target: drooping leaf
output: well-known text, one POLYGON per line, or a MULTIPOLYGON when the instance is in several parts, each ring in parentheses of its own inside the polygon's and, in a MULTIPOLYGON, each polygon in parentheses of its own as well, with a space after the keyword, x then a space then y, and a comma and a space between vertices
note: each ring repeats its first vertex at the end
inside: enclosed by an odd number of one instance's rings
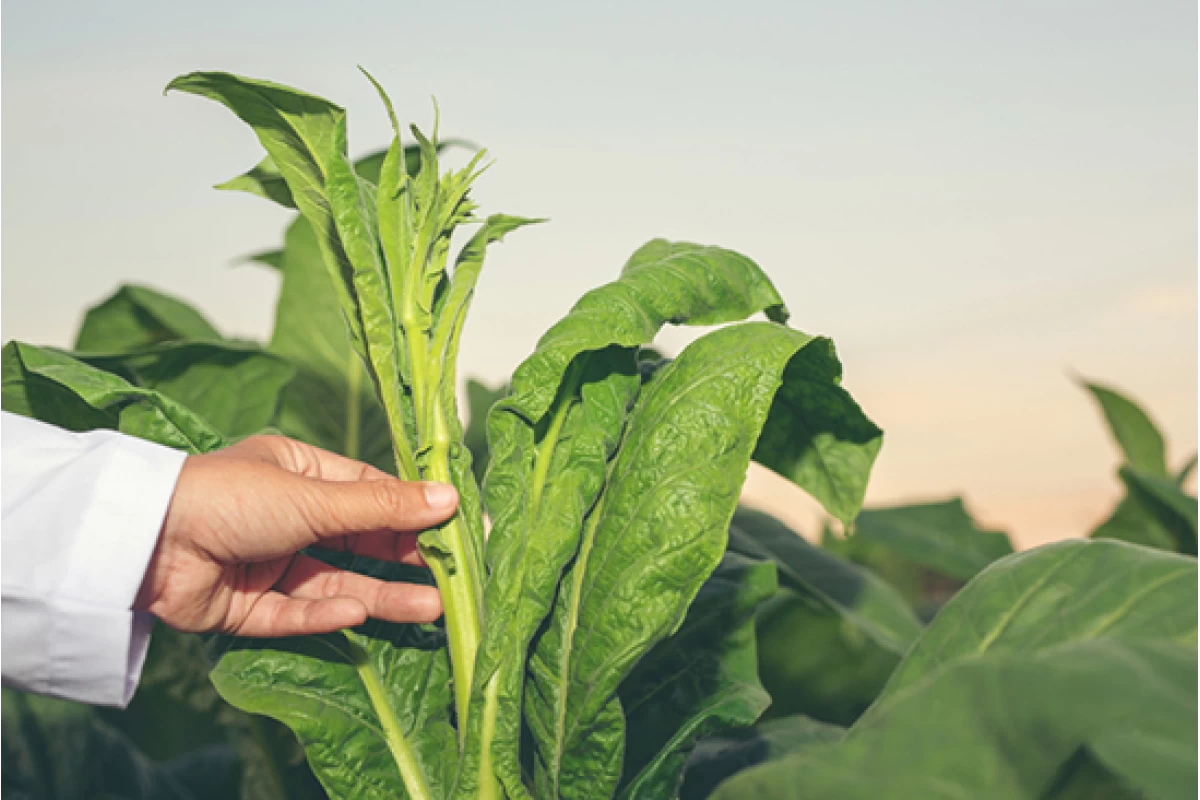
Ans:
POLYGON ((705 800, 724 779, 753 766, 777 760, 783 757, 817 745, 840 741, 846 732, 844 728, 799 715, 793 715, 761 723, 757 725, 701 740, 689 757, 680 794, 681 800, 705 800))
POLYGON ((488 421, 488 439, 491 449, 486 494, 493 525, 487 548, 490 575, 485 591, 487 625, 476 665, 477 702, 481 702, 489 680, 500 711, 491 756, 510 795, 520 791, 521 774, 517 756, 524 653, 532 636, 549 611, 562 570, 578 547, 581 525, 603 486, 606 465, 618 442, 641 382, 636 357, 637 348, 650 342, 664 324, 713 324, 742 318, 763 310, 783 320, 782 301, 760 269, 748 258, 717 248, 655 240, 637 251, 624 268, 621 278, 584 296, 569 313, 542 337, 535 352, 514 371, 511 394, 494 406, 488 421))
POLYGON ((1196 649, 1163 641, 1103 639, 1077 640, 1030 653, 992 651, 953 663, 901 693, 878 715, 863 718, 840 743, 824 745, 745 771, 720 786, 715 798, 860 798, 901 797, 946 798, 985 797, 1000 800, 1081 796, 1062 781, 1081 778, 1092 780, 1092 790, 1113 788, 1115 797, 1190 798, 1196 794, 1196 649), (1082 750, 1094 755, 1117 784, 1097 788, 1094 775, 1064 775, 1082 750))
POLYGON ((879 714, 880 706, 951 662, 990 653, 1032 654, 1070 642, 1102 638, 1126 641, 1160 640, 1195 649, 1197 638, 1197 565, 1194 559, 1115 541, 1066 540, 1006 557, 983 572, 945 606, 894 673, 878 704, 867 715, 879 714))
POLYGON ((680 629, 649 652, 619 688, 618 695, 625 712, 627 733, 620 797, 656 799, 676 795, 691 747, 698 738, 755 722, 771 701, 758 679, 753 612, 776 591, 775 569, 772 563, 751 561, 729 552, 697 595, 680 629))
POLYGON ((871 546, 888 550, 903 560, 952 578, 967 581, 996 560, 1012 553, 1012 545, 1006 533, 981 529, 965 509, 962 498, 957 497, 946 501, 863 510, 855 520, 851 540, 860 539, 871 546))
POLYGON ((18 342, 9 342, 0 356, 3 378, 2 403, 4 410, 45 421, 70 430, 83 431, 105 428, 115 430, 192 453, 202 453, 224 446, 225 440, 220 433, 186 408, 163 394, 133 385, 116 375, 96 368, 63 353, 18 342))
POLYGON ((111 296, 87 311, 74 343, 74 350, 92 353, 113 353, 141 349, 164 342, 181 340, 220 341, 224 339, 204 316, 181 300, 144 286, 127 284, 122 286, 111 296))
POLYGON ((1123 466, 1120 471, 1120 477, 1125 484, 1129 498, 1138 504, 1155 523, 1170 534, 1177 551, 1195 556, 1197 552, 1197 499, 1184 493, 1173 478, 1141 471, 1129 466, 1123 466))
POLYGON ((133 385, 160 393, 196 414, 227 438, 234 439, 258 433, 273 422, 279 403, 281 391, 295 375, 295 369, 285 361, 256 347, 212 342, 179 341, 113 355, 106 354, 80 355, 80 361, 120 376, 133 385))
POLYGON ((1145 411, 1130 399, 1113 389, 1099 384, 1084 382, 1084 386, 1091 392, 1105 416, 1113 436, 1122 451, 1126 463, 1136 469, 1155 475, 1167 475, 1168 471, 1165 453, 1165 445, 1161 432, 1145 411))
POLYGON ((222 697, 240 709, 274 718, 290 726, 304 747, 312 770, 331 796, 371 799, 404 796, 404 786, 387 729, 401 730, 434 797, 446 796, 454 774, 456 738, 449 724, 450 678, 444 642, 439 634, 426 632, 415 626, 368 625, 371 636, 339 635, 281 640, 240 640, 221 659, 211 678, 222 697), (371 697, 365 679, 380 687, 384 697, 371 697))
POLYGON ((767 715, 772 719, 801 713, 843 726, 852 723, 874 700, 908 648, 920 633, 922 627, 903 598, 871 572, 809 544, 787 526, 770 516, 743 508, 736 511, 730 531, 729 550, 777 564, 782 590, 761 607, 757 622, 759 674, 773 701, 767 715))
MULTIPOLYGON (((598 509, 593 510, 575 561, 564 578, 549 625, 530 658, 526 713, 535 743, 534 779, 540 794, 563 797, 604 795, 619 776, 623 722, 615 690, 644 652, 677 629, 692 598, 724 554, 728 528, 751 455, 781 383, 834 374, 822 363, 807 374, 796 365, 812 364, 804 349, 815 342, 818 352, 832 357, 822 340, 770 323, 746 323, 703 336, 653 379, 638 399, 598 509)), ((827 406, 822 412, 830 419, 846 413, 845 406, 827 406)), ((783 451, 778 460, 795 463, 803 459, 783 451)), ((796 447, 812 447, 812 439, 801 439, 796 447)))

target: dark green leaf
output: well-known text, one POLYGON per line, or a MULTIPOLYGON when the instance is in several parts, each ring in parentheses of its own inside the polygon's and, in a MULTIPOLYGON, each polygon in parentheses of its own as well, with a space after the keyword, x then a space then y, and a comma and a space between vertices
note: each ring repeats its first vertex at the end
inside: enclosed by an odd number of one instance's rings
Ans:
POLYGON ((472 456, 472 468, 478 481, 482 484, 489 461, 486 421, 488 413, 493 405, 509 393, 509 388, 506 383, 493 388, 475 379, 468 379, 466 383, 468 414, 468 421, 464 431, 464 444, 472 456))
POLYGON ((680 795, 683 800, 702 800, 708 797, 723 780, 747 768, 781 758, 817 745, 840 741, 846 732, 844 728, 815 720, 801 715, 794 715, 761 723, 757 725, 700 741, 688 760, 680 795))
POLYGON ((1155 475, 1168 475, 1164 441, 1161 432, 1145 411, 1128 398, 1110 387, 1084 381, 1084 386, 1091 392, 1105 416, 1113 436, 1122 451, 1126 463, 1136 469, 1155 475))
POLYGON ((208 452, 226 444, 219 432, 177 402, 155 391, 135 386, 116 375, 97 369, 60 352, 11 341, 4 347, 2 357, 3 386, 2 403, 4 410, 42 420, 70 430, 85 431, 100 428, 114 429, 137 437, 194 453, 208 452))
POLYGON ((1137 498, 1130 494, 1126 494, 1116 507, 1112 515, 1088 535, 1095 539, 1114 539, 1170 551, 1178 551, 1179 545, 1170 529, 1164 526, 1137 498))
POLYGON ((165 343, 155 347, 112 355, 100 354, 79 356, 85 363, 120 376, 136 386, 155 391, 175 401, 200 417, 227 438, 240 438, 260 432, 274 421, 282 390, 295 374, 294 368, 282 359, 253 347, 218 343, 181 341, 165 343))
POLYGON ((803 713, 836 724, 851 724, 873 701, 914 639, 921 633, 921 626, 902 597, 873 573, 813 546, 777 520, 759 512, 739 508, 730 531, 729 550, 777 564, 782 590, 763 606, 758 616, 757 628, 760 677, 774 701, 768 713, 772 718, 803 713))
POLYGON ((219 341, 223 338, 201 314, 183 301, 147 287, 135 285, 123 285, 113 295, 87 311, 74 345, 75 350, 94 353, 112 353, 140 349, 163 342, 184 340, 219 341))
MULTIPOLYGON (((5 798, 53 798, 57 800, 88 800, 99 797, 117 797, 129 800, 198 800, 204 796, 190 790, 204 785, 185 785, 179 778, 188 779, 187 772, 173 773, 154 762, 130 743, 126 738, 99 719, 90 707, 54 699, 25 694, 5 689, 3 693, 2 770, 2 791, 5 798)), ((219 766, 237 776, 237 763, 224 760, 219 766)))
POLYGON ((677 794, 688 754, 697 738, 755 722, 771 701, 758 679, 753 615, 759 605, 777 590, 774 564, 752 561, 729 552, 697 595, 680 629, 649 652, 619 688, 618 695, 625 712, 627 733, 620 798, 655 800, 677 794))
POLYGON ((1197 499, 1184 493, 1172 478, 1123 466, 1119 472, 1130 498, 1136 502, 1152 517, 1159 527, 1169 532, 1178 551, 1194 556, 1197 552, 1197 499))
POLYGON ((1014 552, 1008 536, 1002 532, 981 529, 967 512, 960 497, 946 501, 864 510, 855 520, 851 539, 862 539, 874 546, 888 549, 901 558, 949 577, 966 581, 996 560, 1014 552))

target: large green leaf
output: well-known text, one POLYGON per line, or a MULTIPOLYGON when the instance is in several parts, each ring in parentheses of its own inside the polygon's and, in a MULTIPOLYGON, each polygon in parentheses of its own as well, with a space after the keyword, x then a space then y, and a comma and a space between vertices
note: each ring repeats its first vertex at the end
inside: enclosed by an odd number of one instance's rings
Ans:
MULTIPOLYGON (((951 662, 993 652, 1031 654, 1070 642, 1101 638, 1129 640, 1156 639, 1195 649, 1197 638, 1197 565, 1194 559, 1115 541, 1066 540, 1010 556, 983 572, 944 607, 891 678, 881 699, 881 705, 951 662)), ((878 705, 867 716, 880 712, 878 705)))
POLYGON ((606 465, 618 442, 640 385, 635 349, 650 342, 664 324, 707 324, 739 319, 764 310, 782 320, 782 302, 763 272, 751 260, 719 248, 654 240, 634 253, 618 280, 587 293, 568 314, 542 337, 535 352, 514 371, 511 395, 494 406, 487 421, 491 460, 485 489, 493 526, 486 551, 491 574, 485 589, 486 626, 476 666, 476 702, 486 702, 485 693, 490 691, 499 710, 491 757, 510 794, 520 793, 521 775, 517 754, 521 713, 523 664, 527 645, 551 607, 562 570, 578 547, 581 525, 603 486, 606 465))
POLYGON ((366 635, 352 634, 282 640, 240 640, 221 659, 211 678, 223 698, 239 708, 284 722, 294 731, 304 747, 311 767, 331 796, 368 799, 406 797, 389 731, 402 731, 434 797, 445 797, 452 781, 456 749, 456 737, 449 724, 450 674, 442 635, 413 626, 388 626, 369 622, 366 635), (365 681, 372 681, 385 697, 371 697, 365 681))
POLYGON ((957 497, 946 501, 863 510, 855 520, 851 539, 859 539, 870 546, 886 549, 902 559, 945 576, 967 581, 994 561, 1014 552, 1006 533, 981 529, 965 509, 962 499, 957 497))
POLYGON ((846 729, 801 715, 794 715, 764 722, 754 726, 707 738, 699 742, 689 758, 679 794, 682 800, 704 800, 725 779, 752 766, 776 760, 821 744, 840 741, 846 729))
POLYGON ((878 798, 882 797, 959 798, 987 797, 997 800, 1082 796, 1072 780, 1087 779, 1094 797, 1112 787, 1116 797, 1189 798, 1196 796, 1196 650, 1163 641, 1126 641, 1106 638, 1074 640, 1030 653, 991 651, 958 661, 898 694, 881 714, 862 719, 841 743, 825 745, 744 772, 722 785, 716 798, 878 798), (1081 752, 1101 763, 1111 778, 1097 787, 1096 773, 1074 774, 1081 752))
POLYGON ((850 724, 873 702, 905 652, 921 631, 921 625, 903 598, 870 571, 813 546, 781 522, 763 513, 739 508, 731 525, 729 549, 753 558, 772 561, 778 566, 782 590, 762 607, 757 620, 759 671, 764 685, 774 700, 768 713, 772 719, 799 713, 842 725, 850 724))
POLYGON ((1099 384, 1084 382, 1084 386, 1089 390, 1099 405, 1109 425, 1112 435, 1122 451, 1125 462, 1134 468, 1155 475, 1168 475, 1168 468, 1165 453, 1165 445, 1161 432, 1145 411, 1130 399, 1113 389, 1099 384))
POLYGON ((627 736, 620 798, 655 800, 677 794, 690 747, 699 737, 754 723, 771 701, 758 679, 753 615, 760 603, 777 591, 774 564, 752 561, 729 552, 697 595, 680 629, 647 653, 617 692, 626 714, 627 736))
MULTIPOLYGON (((677 629, 693 596, 724 554, 728 529, 747 466, 781 384, 837 374, 804 350, 810 346, 824 358, 834 358, 826 342, 771 323, 749 323, 713 332, 696 341, 647 385, 629 419, 628 431, 613 462, 604 494, 588 521, 576 560, 562 582, 549 626, 530 658, 526 713, 535 744, 534 780, 541 795, 603 797, 619 777, 624 724, 615 690, 644 652, 677 629)), ((816 430, 828 429, 830 420, 861 412, 848 400, 830 404, 831 393, 820 393, 826 403, 811 409, 809 424, 816 430)), ((780 451, 780 462, 800 461, 793 452, 780 451)), ((877 437, 864 443, 841 442, 845 446, 877 446, 877 437)), ((814 446, 812 437, 796 441, 797 448, 814 446)))
POLYGON ((204 316, 183 301, 145 286, 127 284, 122 286, 111 296, 87 311, 74 344, 74 350, 92 353, 114 353, 141 349, 164 342, 182 340, 219 341, 224 339, 204 316))
POLYGON ((3 377, 2 403, 4 410, 45 421, 70 430, 85 431, 100 428, 114 429, 137 437, 194 453, 206 452, 224 446, 225 440, 218 431, 179 403, 160 393, 133 385, 116 375, 96 368, 63 353, 18 342, 9 342, 4 348, 0 359, 3 377))
POLYGON ((79 355, 80 360, 90 365, 118 375, 133 385, 155 391, 187 408, 228 438, 240 438, 260 432, 274 421, 282 390, 295 375, 295 370, 287 362, 256 347, 214 342, 178 341, 118 354, 95 354, 79 355))

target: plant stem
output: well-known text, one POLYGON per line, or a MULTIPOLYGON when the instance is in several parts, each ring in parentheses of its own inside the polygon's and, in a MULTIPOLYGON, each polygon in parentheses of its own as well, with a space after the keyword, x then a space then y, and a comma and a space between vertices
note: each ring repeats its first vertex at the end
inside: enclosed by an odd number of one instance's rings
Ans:
POLYGON ((386 691, 378 673, 370 661, 367 651, 347 636, 351 659, 365 687, 383 730, 385 740, 399 770, 409 797, 413 800, 432 800, 432 795, 419 765, 388 699, 386 691))

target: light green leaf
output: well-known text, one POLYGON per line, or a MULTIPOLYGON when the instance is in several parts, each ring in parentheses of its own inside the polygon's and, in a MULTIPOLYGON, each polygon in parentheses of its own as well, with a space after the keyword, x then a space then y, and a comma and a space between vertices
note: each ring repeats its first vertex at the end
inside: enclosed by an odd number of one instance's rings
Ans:
POLYGON ((962 499, 957 497, 946 501, 864 510, 855 520, 851 540, 860 539, 872 546, 889 550, 902 559, 946 576, 966 581, 996 560, 1012 553, 1012 546, 1006 533, 981 529, 965 509, 962 499))
POLYGON ((236 177, 214 186, 218 190, 243 191, 267 199, 287 208, 295 209, 296 205, 289 188, 272 158, 269 154, 248 171, 236 177))
POLYGON ((74 350, 95 353, 112 353, 138 349, 169 341, 186 340, 219 341, 224 339, 204 316, 181 300, 144 286, 126 284, 122 286, 111 296, 87 311, 74 345, 74 350))
POLYGON ((655 800, 677 794, 688 754, 694 742, 701 737, 755 722, 771 701, 758 679, 753 616, 758 606, 776 591, 775 569, 772 563, 752 561, 729 552, 696 596, 679 631, 650 650, 619 688, 618 695, 625 712, 627 733, 620 798, 655 800))
POLYGON ((960 798, 986 797, 995 800, 1080 796, 1069 784, 1081 750, 1096 758, 1113 778, 1098 787, 1093 772, 1091 790, 1112 790, 1115 797, 1190 798, 1196 795, 1196 650, 1163 641, 1124 641, 1106 638, 1074 641, 1028 653, 993 651, 954 663, 900 693, 882 714, 860 720, 841 743, 825 745, 741 773, 722 785, 715 798, 836 798, 876 800, 881 797, 960 798))
POLYGON ((3 378, 2 403, 4 410, 41 420, 75 431, 108 428, 192 453, 202 453, 224 446, 225 440, 219 432, 183 406, 160 393, 132 385, 118 376, 91 366, 60 352, 11 341, 4 347, 1 359, 3 378))
POLYGON ((1168 475, 1165 452, 1165 445, 1161 432, 1145 411, 1128 398, 1110 387, 1088 382, 1082 382, 1096 400, 1105 416, 1113 436, 1122 451, 1126 463, 1136 469, 1155 475, 1168 475))
POLYGON ((759 764, 778 760, 785 756, 803 751, 814 746, 840 741, 845 734, 845 729, 801 715, 793 715, 761 723, 755 726, 704 739, 698 743, 688 760, 680 795, 683 800, 702 800, 710 796, 719 783, 738 772, 759 764))

